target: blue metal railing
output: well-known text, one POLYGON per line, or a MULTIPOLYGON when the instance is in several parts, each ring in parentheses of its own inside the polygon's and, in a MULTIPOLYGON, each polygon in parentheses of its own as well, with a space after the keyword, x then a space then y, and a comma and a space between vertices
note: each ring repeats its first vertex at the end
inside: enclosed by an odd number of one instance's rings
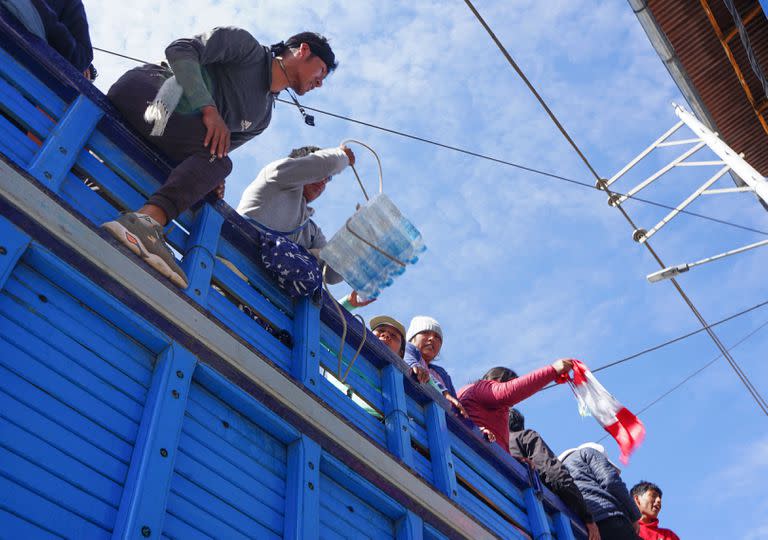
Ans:
MULTIPOLYGON (((449 413, 443 398, 402 375, 408 372, 402 362, 377 341, 368 339, 346 380, 350 392, 341 392, 323 372, 335 373, 342 325, 348 326, 343 371, 364 335, 359 322, 344 311, 344 322, 326 295, 317 303, 309 299, 291 301, 262 270, 257 257, 258 247, 251 238, 253 227, 222 201, 183 213, 168 235, 170 245, 183 256, 182 264, 191 281, 184 293, 210 319, 218 322, 242 342, 289 375, 325 405, 496 534, 505 538, 571 538, 584 536, 583 528, 548 491, 543 502, 532 492, 522 467, 494 445, 489 445, 449 413)), ((5 19, 0 21, 0 153, 49 191, 52 197, 75 211, 94 228, 123 210, 137 208, 162 182, 170 166, 126 127, 105 97, 40 43, 25 41, 5 19)), ((171 346, 159 357, 135 442, 136 453, 152 453, 157 438, 164 438, 162 450, 174 452, 179 444, 192 377, 174 379, 176 373, 197 372, 189 352, 171 346), (168 396, 168 391, 180 393, 183 399, 168 396)), ((167 517, 176 529, 191 534, 190 524, 184 524, 184 501, 171 498, 174 514, 164 517, 169 488, 178 473, 156 457, 131 464, 114 526, 114 534, 129 534, 139 519, 157 524, 167 517), (163 487, 145 488, 150 478, 160 478, 163 487)), ((320 503, 306 486, 317 486, 325 474, 344 484, 340 463, 305 435, 296 434, 281 424, 287 449, 288 488, 285 513, 300 521, 285 520, 285 538, 307 529, 301 505, 320 503)), ((421 537, 421 519, 408 509, 402 516, 379 496, 384 515, 395 520, 394 533, 399 539, 421 537)), ((30 248, 31 239, 14 241, 20 235, 8 233, 2 244, 17 257, 6 257, 0 268, 0 290, 30 248)), ((209 382, 219 380, 214 372, 203 370, 199 376, 209 382)), ((430 525, 422 533, 427 537, 440 537, 430 525)), ((235 391, 232 400, 245 399, 235 391)))

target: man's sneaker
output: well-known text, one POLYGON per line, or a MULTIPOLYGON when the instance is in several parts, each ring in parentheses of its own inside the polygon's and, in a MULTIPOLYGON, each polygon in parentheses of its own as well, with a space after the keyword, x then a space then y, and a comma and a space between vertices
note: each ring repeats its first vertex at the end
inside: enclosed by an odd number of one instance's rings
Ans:
POLYGON ((178 265, 172 252, 165 243, 161 226, 148 216, 133 212, 122 214, 117 220, 104 223, 101 227, 108 231, 119 241, 135 254, 143 259, 152 267, 168 278, 177 286, 185 289, 188 285, 188 280, 184 272, 178 265))

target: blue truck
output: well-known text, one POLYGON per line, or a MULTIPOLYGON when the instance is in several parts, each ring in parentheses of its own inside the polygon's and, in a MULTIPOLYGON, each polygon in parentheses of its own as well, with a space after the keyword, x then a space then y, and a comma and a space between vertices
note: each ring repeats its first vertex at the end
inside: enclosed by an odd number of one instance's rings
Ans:
POLYGON ((125 126, 104 95, 42 43, 26 40, 12 23, 0 20, 0 404, 0 538, 209 538, 308 539, 361 538, 440 539, 444 538, 569 539, 586 538, 584 526, 547 488, 531 487, 526 469, 454 416, 440 395, 408 378, 405 366, 344 310, 341 317, 329 296, 292 300, 263 272, 248 224, 222 201, 185 212, 167 236, 191 281, 188 290, 177 290, 97 227, 123 210, 137 207, 168 176, 169 164, 125 126), (337 354, 347 329, 341 369, 348 372, 343 392, 331 374, 339 370, 337 354), (361 354, 350 368, 349 364, 362 342, 361 354))

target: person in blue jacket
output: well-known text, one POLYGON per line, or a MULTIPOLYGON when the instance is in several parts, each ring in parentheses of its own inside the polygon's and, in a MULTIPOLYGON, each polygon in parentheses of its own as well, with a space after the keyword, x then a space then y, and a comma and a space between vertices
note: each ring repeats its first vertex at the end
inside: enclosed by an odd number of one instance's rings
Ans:
POLYGON ((608 459, 603 446, 596 443, 589 442, 560 453, 559 459, 567 469, 581 492, 588 509, 594 519, 603 540, 638 540, 638 527, 636 523, 640 517, 640 513, 620 475, 620 469, 608 459))
POLYGON ((65 59, 90 80, 95 79, 96 71, 92 66, 93 56, 93 51, 90 39, 87 17, 81 0, 0 0, 1 4, 20 22, 32 33, 44 40, 65 59))

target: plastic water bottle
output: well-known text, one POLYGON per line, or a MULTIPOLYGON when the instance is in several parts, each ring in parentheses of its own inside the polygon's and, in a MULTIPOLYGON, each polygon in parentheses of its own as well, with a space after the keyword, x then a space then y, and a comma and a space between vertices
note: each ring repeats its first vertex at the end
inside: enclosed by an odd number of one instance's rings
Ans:
MULTIPOLYGON (((359 295, 367 299, 376 298, 382 289, 392 285, 396 277, 406 271, 404 267, 357 238, 346 227, 342 227, 321 251, 321 258, 337 272, 343 276, 346 282, 356 290, 359 295)), ((379 194, 353 215, 349 222, 350 229, 366 240, 394 258, 407 264, 415 264, 418 260, 418 255, 426 249, 421 234, 411 222, 405 218, 386 195, 379 194)))

